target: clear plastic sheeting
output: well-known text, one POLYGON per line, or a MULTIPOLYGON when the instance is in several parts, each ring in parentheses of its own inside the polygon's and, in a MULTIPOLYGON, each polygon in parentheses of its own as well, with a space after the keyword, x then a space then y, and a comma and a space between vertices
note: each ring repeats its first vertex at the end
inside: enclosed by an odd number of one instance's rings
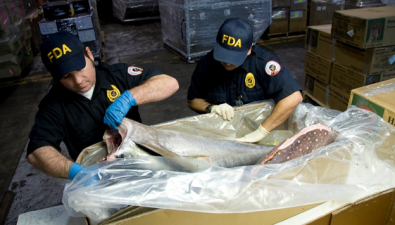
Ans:
POLYGON ((395 91, 395 81, 393 82, 382 84, 372 89, 370 89, 364 92, 363 95, 363 96, 368 97, 372 97, 380 94, 389 93, 395 91))
MULTIPOLYGON (((375 193, 395 186, 395 128, 373 113, 351 105, 345 112, 336 111, 301 103, 288 120, 288 130, 295 132, 313 124, 322 123, 332 128, 338 135, 335 142, 321 148, 312 153, 281 164, 258 165, 230 168, 214 167, 202 159, 166 158, 155 156, 148 156, 131 159, 120 159, 110 162, 102 162, 87 168, 64 188, 63 203, 70 216, 85 215, 96 223, 108 217, 120 209, 131 205, 138 206, 210 213, 237 213, 270 210, 304 205, 345 198, 356 195, 375 193)), ((211 127, 218 134, 223 127, 211 127)), ((183 127, 180 122, 178 129, 183 127)))

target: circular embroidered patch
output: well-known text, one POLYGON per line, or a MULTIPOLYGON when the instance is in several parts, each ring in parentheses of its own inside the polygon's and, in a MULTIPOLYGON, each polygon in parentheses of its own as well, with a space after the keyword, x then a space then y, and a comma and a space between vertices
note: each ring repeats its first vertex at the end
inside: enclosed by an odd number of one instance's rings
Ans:
POLYGON ((134 76, 136 76, 142 74, 143 70, 143 69, 138 67, 130 66, 129 68, 128 66, 128 71, 129 75, 134 76))
POLYGON ((280 64, 275 61, 270 61, 266 63, 265 69, 266 73, 270 76, 274 76, 278 74, 281 70, 281 68, 280 64))

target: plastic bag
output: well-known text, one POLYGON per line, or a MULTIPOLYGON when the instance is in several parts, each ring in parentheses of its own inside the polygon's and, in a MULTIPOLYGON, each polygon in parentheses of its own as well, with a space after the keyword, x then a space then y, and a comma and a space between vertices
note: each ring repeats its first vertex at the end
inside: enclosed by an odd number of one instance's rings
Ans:
MULTIPOLYGON (((202 159, 168 158, 149 156, 132 159, 121 159, 111 162, 98 163, 86 169, 64 188, 63 203, 70 215, 75 216, 82 213, 97 222, 106 218, 116 211, 129 205, 213 213, 237 213, 269 210, 304 205, 343 198, 363 193, 372 193, 390 188, 395 186, 395 165, 394 161, 395 137, 395 128, 373 113, 353 106, 343 113, 302 103, 296 109, 284 126, 294 133, 308 126, 318 123, 324 123, 338 133, 337 139, 332 143, 319 149, 312 153, 281 164, 255 165, 232 168, 214 167, 202 159), (179 165, 195 166, 196 171, 192 172, 179 165)), ((202 130, 193 130, 203 136, 210 134, 210 129, 214 129, 217 137, 222 136, 218 129, 226 129, 226 135, 240 136, 254 128, 247 125, 234 126, 222 122, 202 130)), ((243 111, 239 119, 248 118, 259 123, 271 112, 253 109, 256 114, 249 111, 243 111)), ((180 130, 189 125, 173 122, 177 126, 160 125, 168 128, 180 130)), ((197 124, 204 125, 200 119, 197 124)), ((271 102, 266 107, 272 108, 271 102)))

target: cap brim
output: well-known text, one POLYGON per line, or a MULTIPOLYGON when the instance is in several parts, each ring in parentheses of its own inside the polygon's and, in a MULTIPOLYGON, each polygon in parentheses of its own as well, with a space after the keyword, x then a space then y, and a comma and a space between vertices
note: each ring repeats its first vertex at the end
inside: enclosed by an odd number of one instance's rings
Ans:
POLYGON ((85 57, 83 51, 80 52, 80 53, 62 62, 55 67, 53 71, 50 71, 54 78, 58 81, 64 77, 67 74, 73 71, 82 69, 86 66, 86 62, 85 57))
POLYGON ((222 62, 228 63, 233 65, 238 66, 242 65, 246 58, 248 51, 248 49, 244 51, 239 51, 229 50, 225 48, 221 47, 222 46, 217 43, 216 42, 214 49, 214 53, 213 55, 215 60, 222 62))

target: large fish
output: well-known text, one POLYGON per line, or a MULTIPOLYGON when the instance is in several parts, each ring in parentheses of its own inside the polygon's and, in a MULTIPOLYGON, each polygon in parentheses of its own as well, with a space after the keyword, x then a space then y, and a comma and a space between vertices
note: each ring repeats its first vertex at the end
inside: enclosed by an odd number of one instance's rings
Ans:
POLYGON ((322 124, 317 124, 315 125, 309 126, 303 129, 287 140, 273 149, 270 153, 260 159, 257 164, 261 165, 266 164, 282 163, 288 161, 297 157, 311 153, 319 148, 329 144, 333 142, 336 137, 335 133, 331 131, 331 129, 326 126, 322 124))
POLYGON ((237 142, 228 140, 213 139, 204 137, 197 136, 181 132, 153 128, 126 118, 124 118, 122 123, 118 128, 119 133, 112 130, 107 130, 104 135, 104 140, 112 153, 108 158, 127 156, 136 154, 136 148, 141 152, 145 148, 158 154, 167 157, 201 157, 205 159, 210 163, 217 166, 226 167, 232 167, 248 165, 253 165, 261 158, 272 150, 274 146, 257 145, 237 142))

